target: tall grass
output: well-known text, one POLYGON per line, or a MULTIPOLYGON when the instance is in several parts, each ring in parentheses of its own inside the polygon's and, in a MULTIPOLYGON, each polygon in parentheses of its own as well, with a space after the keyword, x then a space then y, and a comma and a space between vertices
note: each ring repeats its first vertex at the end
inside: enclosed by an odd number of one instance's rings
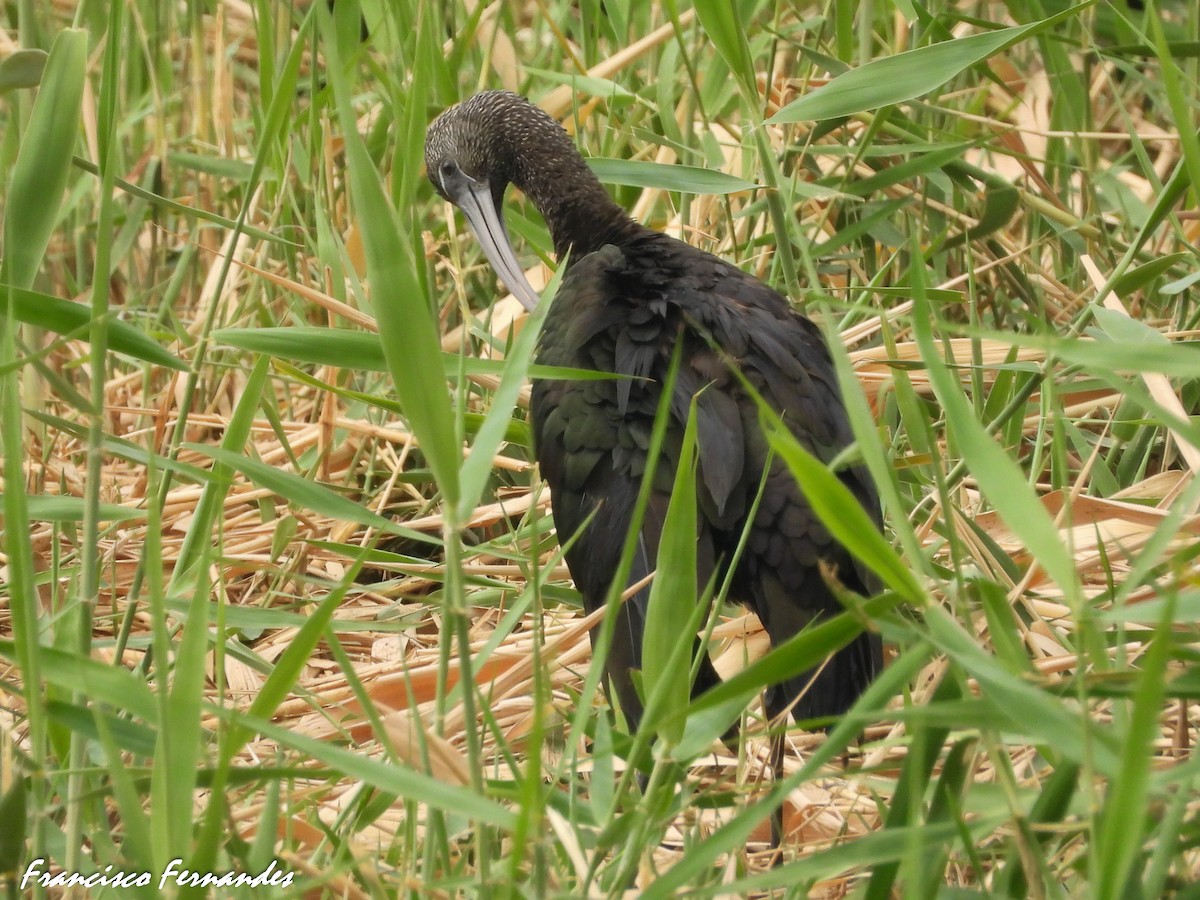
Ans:
MULTIPOLYGON (((1187 4, 863 4, 425 3, 181 5, 136 1, 5 7, 13 47, 0 48, 0 156, 4 213, 0 379, 3 474, 0 864, 14 896, 25 871, 136 872, 193 872, 289 872, 292 883, 242 894, 579 896, 805 894, 1155 897, 1186 894, 1198 871, 1196 511, 1200 502, 1196 277, 1200 13, 1187 4), (439 110, 484 86, 520 89, 563 121, 619 200, 639 218, 719 254, 788 291, 829 336, 863 459, 880 485, 888 530, 876 540, 828 474, 764 416, 768 436, 825 517, 887 586, 769 655, 757 623, 726 601, 706 623, 726 684, 689 704, 673 643, 692 594, 725 588, 694 584, 684 540, 694 508, 677 492, 649 630, 647 726, 630 737, 608 712, 582 614, 552 529, 523 411, 539 319, 521 313, 422 172, 423 129, 439 110), (889 666, 851 713, 822 734, 791 730, 784 780, 770 784, 760 688, 808 666, 865 627, 882 632, 889 666), (767 846, 770 814, 782 805, 787 836, 778 866, 767 846), (733 721, 742 723, 736 749, 715 743, 733 721)), ((505 214, 537 283, 553 294, 549 237, 527 201, 511 196, 505 214)))

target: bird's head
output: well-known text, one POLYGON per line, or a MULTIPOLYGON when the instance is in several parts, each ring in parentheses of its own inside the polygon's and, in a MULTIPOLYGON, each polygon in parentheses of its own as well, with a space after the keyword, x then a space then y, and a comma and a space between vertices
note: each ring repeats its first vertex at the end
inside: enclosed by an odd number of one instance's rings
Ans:
POLYGON ((485 184, 498 206, 512 177, 512 149, 508 145, 504 123, 506 107, 527 103, 516 95, 505 91, 487 91, 479 94, 445 111, 432 122, 428 130, 425 145, 425 160, 428 177, 439 194, 456 205, 464 190, 476 190, 485 184))
POLYGON ((440 114, 429 127, 425 144, 425 158, 427 175, 436 191, 462 211, 495 271, 523 305, 532 312, 539 299, 526 279, 507 235, 502 216, 502 201, 507 186, 516 176, 518 164, 512 138, 514 125, 511 117, 533 107, 521 97, 506 91, 488 91, 476 95, 440 114))

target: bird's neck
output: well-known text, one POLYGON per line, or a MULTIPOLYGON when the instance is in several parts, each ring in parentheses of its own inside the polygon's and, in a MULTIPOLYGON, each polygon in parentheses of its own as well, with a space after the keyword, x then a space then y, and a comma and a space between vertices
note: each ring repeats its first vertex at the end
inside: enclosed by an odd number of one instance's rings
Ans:
POLYGON ((571 261, 577 260, 607 244, 620 243, 644 230, 610 197, 564 133, 562 138, 569 144, 560 152, 549 154, 529 154, 517 157, 526 160, 537 160, 536 164, 520 167, 512 182, 524 192, 545 220, 553 241, 556 258, 562 260, 569 252, 571 261))

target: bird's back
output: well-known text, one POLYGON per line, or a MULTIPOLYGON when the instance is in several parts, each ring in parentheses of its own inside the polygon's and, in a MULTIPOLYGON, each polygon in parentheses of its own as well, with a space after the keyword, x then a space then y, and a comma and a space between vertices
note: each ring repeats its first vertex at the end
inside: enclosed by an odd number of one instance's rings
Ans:
MULTIPOLYGON (((732 558, 746 526, 749 538, 734 575, 732 596, 758 613, 776 646, 816 618, 841 611, 821 572, 822 564, 853 591, 871 593, 872 579, 830 535, 783 464, 771 457, 755 406, 729 367, 737 367, 810 453, 827 462, 853 441, 829 352, 818 329, 769 286, 716 257, 661 234, 647 231, 619 246, 610 245, 572 262, 547 317, 537 354, 540 363, 614 373, 621 378, 596 381, 542 380, 534 383, 531 411, 539 462, 552 491, 554 517, 561 540, 567 541, 593 516, 566 558, 589 610, 603 602, 613 576, 647 461, 653 422, 676 343, 684 342, 666 436, 631 579, 651 572, 691 400, 697 398, 699 533, 697 582, 703 587, 716 567, 732 558), (761 487, 762 496, 752 523, 746 522, 761 487)), ((797 718, 838 714, 851 704, 881 665, 878 638, 866 634, 836 656, 806 692, 808 677, 792 680, 768 693, 768 711, 778 711, 803 693, 795 708, 797 718)), ((640 666, 640 630, 646 596, 640 596, 624 614, 629 647, 618 628, 609 668, 640 666)), ((838 475, 878 523, 878 498, 868 473, 852 466, 838 475)), ((715 678, 706 668, 701 680, 715 678)))

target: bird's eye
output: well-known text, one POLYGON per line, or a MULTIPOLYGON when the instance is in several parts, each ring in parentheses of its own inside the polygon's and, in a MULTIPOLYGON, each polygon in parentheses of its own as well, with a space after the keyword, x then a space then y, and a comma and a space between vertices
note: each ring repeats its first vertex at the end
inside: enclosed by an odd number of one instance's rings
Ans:
POLYGON ((445 158, 440 165, 440 173, 442 178, 445 179, 451 177, 457 169, 456 164, 451 160, 445 158))

